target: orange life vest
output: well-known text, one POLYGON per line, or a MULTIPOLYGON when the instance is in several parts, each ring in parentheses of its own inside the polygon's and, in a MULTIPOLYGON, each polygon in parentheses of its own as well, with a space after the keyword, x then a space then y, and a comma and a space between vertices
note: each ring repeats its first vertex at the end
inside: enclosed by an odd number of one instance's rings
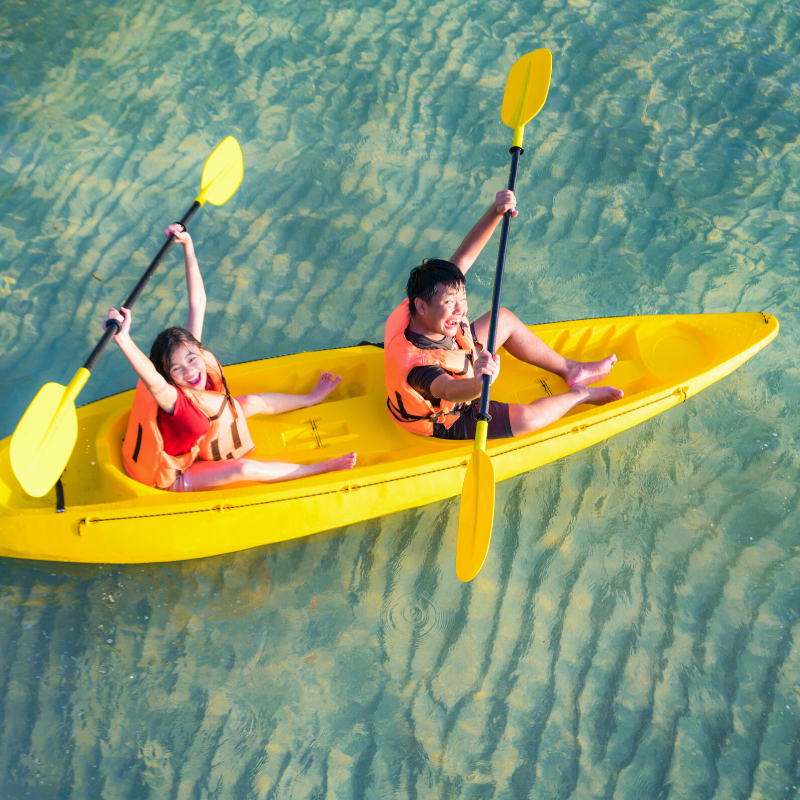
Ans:
POLYGON ((165 452, 162 435, 157 423, 158 405, 141 380, 137 384, 131 415, 122 448, 123 463, 130 476, 147 486, 168 489, 195 460, 214 461, 240 458, 251 452, 255 446, 251 438, 243 411, 237 400, 231 397, 225 381, 222 367, 210 352, 202 351, 213 390, 199 390, 178 387, 209 420, 209 428, 188 453, 173 457, 165 452))
POLYGON ((386 323, 384 351, 385 380, 387 392, 387 408, 394 419, 409 431, 424 435, 432 435, 434 423, 440 423, 449 429, 464 410, 466 403, 456 403, 440 400, 437 408, 408 384, 407 377, 411 369, 418 366, 438 365, 456 378, 474 378, 473 359, 477 353, 468 322, 463 320, 455 337, 457 350, 423 350, 416 347, 404 336, 411 319, 407 298, 391 315, 386 323))

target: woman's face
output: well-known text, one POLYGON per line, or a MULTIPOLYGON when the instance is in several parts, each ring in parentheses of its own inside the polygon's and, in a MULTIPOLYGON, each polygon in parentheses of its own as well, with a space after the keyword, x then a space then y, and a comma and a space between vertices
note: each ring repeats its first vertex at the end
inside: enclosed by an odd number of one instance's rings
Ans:
POLYGON ((176 386, 194 389, 205 389, 207 376, 206 365, 198 346, 181 343, 171 352, 169 369, 170 375, 176 386))

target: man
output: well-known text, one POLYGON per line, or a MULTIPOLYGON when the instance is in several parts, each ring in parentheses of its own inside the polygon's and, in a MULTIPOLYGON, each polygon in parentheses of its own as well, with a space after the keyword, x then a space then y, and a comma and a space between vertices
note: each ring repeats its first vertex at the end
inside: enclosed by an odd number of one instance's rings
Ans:
MULTIPOLYGON (((500 357, 482 347, 489 340, 490 312, 469 325, 464 277, 507 211, 517 216, 515 194, 507 190, 498 193, 495 200, 465 238, 450 260, 428 259, 412 271, 407 284, 408 297, 387 320, 385 339, 385 374, 388 410, 399 424, 413 432, 445 439, 474 439, 484 374, 494 382, 500 373, 500 357)), ((600 405, 622 398, 623 392, 617 388, 588 386, 606 378, 616 362, 615 354, 595 363, 568 360, 549 347, 509 310, 500 308, 496 344, 520 360, 557 374, 569 387, 565 393, 522 404, 490 402, 488 438, 503 438, 524 435, 554 422, 582 403, 600 405)))

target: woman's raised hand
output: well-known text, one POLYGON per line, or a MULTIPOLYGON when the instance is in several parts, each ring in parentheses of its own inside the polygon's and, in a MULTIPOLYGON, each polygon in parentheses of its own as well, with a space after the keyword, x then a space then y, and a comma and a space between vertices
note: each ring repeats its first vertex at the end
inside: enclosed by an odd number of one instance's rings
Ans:
POLYGON ((114 308, 110 308, 107 316, 104 321, 103 325, 104 329, 108 327, 109 321, 114 320, 120 324, 120 328, 113 338, 117 340, 121 337, 128 337, 132 319, 131 313, 129 309, 121 307, 121 313, 114 308))
POLYGON ((170 235, 174 235, 175 239, 184 246, 192 242, 191 236, 180 223, 171 223, 165 231, 164 230, 165 237, 169 238, 170 235))

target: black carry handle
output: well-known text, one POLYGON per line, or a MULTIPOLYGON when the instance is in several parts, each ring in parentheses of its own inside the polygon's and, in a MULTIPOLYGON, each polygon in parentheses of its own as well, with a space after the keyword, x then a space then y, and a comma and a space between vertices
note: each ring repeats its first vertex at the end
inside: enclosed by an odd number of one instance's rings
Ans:
MULTIPOLYGON (((491 317, 487 348, 494 356, 499 315, 501 294, 510 223, 512 212, 509 210, 504 214, 493 294, 491 317)), ((479 420, 490 421, 491 417, 488 413, 491 383, 489 375, 483 375, 483 381, 480 411, 478 415, 479 420)), ((508 189, 515 192, 519 160, 519 156, 524 152, 520 146, 515 146, 510 149, 512 156, 508 189)))
MULTIPOLYGON (((174 233, 170 235, 162 246, 148 268, 123 305, 126 309, 131 309, 175 240, 174 233)), ((91 370, 110 341, 121 328, 121 323, 116 320, 109 320, 106 324, 106 331, 83 366, 87 370, 91 370)), ((190 219, 201 206, 200 202, 195 200, 180 222, 185 228, 190 219)))

